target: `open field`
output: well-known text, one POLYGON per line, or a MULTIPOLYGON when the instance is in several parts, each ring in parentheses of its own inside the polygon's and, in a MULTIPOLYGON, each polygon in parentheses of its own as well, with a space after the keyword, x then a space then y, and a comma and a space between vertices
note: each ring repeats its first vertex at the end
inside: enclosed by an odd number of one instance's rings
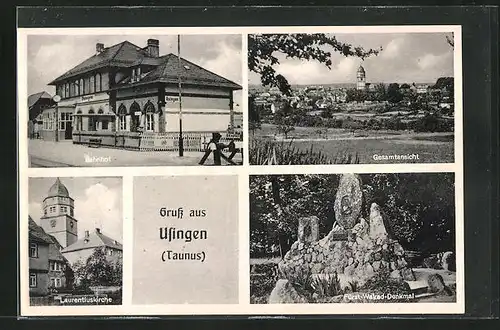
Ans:
POLYGON ((358 154, 360 164, 367 163, 382 163, 386 162, 409 163, 448 163, 454 161, 453 147, 453 143, 434 143, 422 144, 415 141, 411 141, 391 139, 365 139, 361 140, 335 140, 322 142, 318 141, 307 142, 303 141, 294 142, 294 146, 302 150, 309 150, 313 146, 314 150, 320 151, 326 155, 349 154, 358 154), (396 159, 388 160, 383 159, 379 160, 374 160, 378 156, 407 155, 414 154, 418 155, 418 159, 408 160, 398 160, 396 159))
MULTIPOLYGON (((334 157, 340 154, 358 155, 360 164, 379 163, 449 163, 454 161, 454 133, 415 133, 410 131, 368 130, 362 130, 352 131, 345 129, 326 128, 320 129, 313 127, 296 127, 294 131, 290 132, 285 140, 292 141, 293 146, 300 150, 310 150, 319 151, 329 157, 334 157), (407 155, 418 155, 407 159, 397 159, 398 157, 407 155)), ((275 135, 276 130, 273 125, 263 124, 261 130, 256 131, 254 137, 270 140, 282 141, 285 137, 275 135)))

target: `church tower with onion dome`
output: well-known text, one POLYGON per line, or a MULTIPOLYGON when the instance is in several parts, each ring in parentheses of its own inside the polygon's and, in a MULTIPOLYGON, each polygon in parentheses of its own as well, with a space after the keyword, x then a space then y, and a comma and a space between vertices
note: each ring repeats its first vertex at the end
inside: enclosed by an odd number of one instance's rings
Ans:
POLYGON ((356 85, 357 90, 364 90, 366 87, 366 72, 363 66, 360 65, 357 71, 357 87, 356 85))
POLYGON ((41 226, 47 234, 51 235, 56 238, 59 244, 64 248, 76 242, 78 238, 77 235, 77 221, 74 217, 74 201, 70 196, 68 190, 58 177, 55 182, 49 189, 47 196, 43 201, 43 215, 40 220, 41 226))

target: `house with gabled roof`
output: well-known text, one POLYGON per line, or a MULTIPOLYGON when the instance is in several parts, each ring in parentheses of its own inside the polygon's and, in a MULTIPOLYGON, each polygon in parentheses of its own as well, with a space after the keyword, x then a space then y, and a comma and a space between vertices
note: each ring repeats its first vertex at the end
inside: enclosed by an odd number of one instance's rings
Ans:
POLYGON ((29 116, 28 127, 28 138, 39 138, 41 129, 43 124, 42 115, 43 110, 49 108, 54 107, 55 103, 52 99, 52 96, 45 91, 42 91, 28 96, 28 112, 29 116))
POLYGON ((56 103, 52 100, 52 96, 45 91, 42 91, 28 96, 28 101, 29 119, 32 120, 36 118, 40 114, 43 109, 53 106, 56 103))
POLYGON ((128 41, 107 47, 100 43, 96 43, 96 53, 48 84, 56 86, 56 93, 62 97, 57 109, 71 109, 74 117, 72 121, 72 137, 74 143, 89 143, 93 140, 98 140, 101 145, 128 148, 137 148, 140 143, 139 134, 145 132, 155 133, 178 132, 180 128, 179 124, 180 104, 182 104, 182 128, 184 132, 208 132, 225 131, 230 128, 234 127, 235 117, 242 114, 234 112, 233 92, 243 87, 192 62, 173 54, 160 56, 159 40, 148 38, 146 47, 140 47, 128 41), (179 90, 179 76, 182 84, 179 90))
POLYGON ((40 226, 29 216, 29 284, 31 296, 38 296, 47 295, 51 289, 58 289, 67 287, 72 281, 71 269, 68 261, 61 252, 61 247, 56 238, 46 233, 44 229, 40 226))
POLYGON ((116 240, 111 238, 103 233, 100 228, 95 228, 95 230, 91 232, 87 230, 82 238, 65 248, 61 251, 71 264, 74 264, 79 261, 85 262, 92 254, 96 249, 102 249, 108 261, 113 262, 117 261, 122 255, 123 247, 121 243, 116 240))

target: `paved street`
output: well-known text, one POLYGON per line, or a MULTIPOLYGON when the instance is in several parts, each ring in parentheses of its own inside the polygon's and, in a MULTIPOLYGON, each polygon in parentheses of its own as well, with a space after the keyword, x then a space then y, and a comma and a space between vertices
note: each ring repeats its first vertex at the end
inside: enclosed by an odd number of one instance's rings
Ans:
MULTIPOLYGON (((72 141, 65 141, 57 142, 38 140, 29 140, 28 144, 29 164, 30 167, 66 167, 70 166, 81 167, 108 167, 131 166, 197 166, 204 153, 200 152, 185 152, 183 157, 179 157, 178 152, 168 151, 134 151, 101 147, 97 148, 73 144, 72 141)), ((237 164, 241 164, 241 154, 237 154, 233 159, 237 164)), ((206 161, 205 165, 213 165, 213 158, 212 156, 206 161)), ((222 164, 228 164, 224 160, 222 164)))

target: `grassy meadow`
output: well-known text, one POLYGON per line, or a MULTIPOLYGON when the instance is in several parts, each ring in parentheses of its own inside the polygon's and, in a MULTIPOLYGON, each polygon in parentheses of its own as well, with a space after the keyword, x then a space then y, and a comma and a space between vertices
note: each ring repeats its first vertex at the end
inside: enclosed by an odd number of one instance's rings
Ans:
MULTIPOLYGON (((287 135, 285 140, 282 135, 277 135, 275 126, 270 124, 263 124, 262 128, 250 133, 250 143, 252 147, 252 140, 261 140, 266 141, 268 145, 273 141, 277 146, 286 144, 288 150, 292 149, 295 154, 316 153, 322 155, 313 163, 317 164, 340 163, 351 163, 344 161, 337 161, 337 159, 347 157, 356 157, 356 163, 364 164, 389 163, 447 163, 454 162, 454 133, 417 133, 410 131, 399 131, 381 130, 371 131, 363 130, 351 131, 347 129, 309 127, 297 127, 287 135), (374 155, 384 156, 397 155, 407 155, 410 154, 417 154, 419 159, 407 160, 375 160, 374 155)), ((306 164, 311 162, 307 160, 299 162, 294 161, 286 164, 306 164)), ((251 156, 249 164, 260 165, 261 162, 253 161, 251 156)))

